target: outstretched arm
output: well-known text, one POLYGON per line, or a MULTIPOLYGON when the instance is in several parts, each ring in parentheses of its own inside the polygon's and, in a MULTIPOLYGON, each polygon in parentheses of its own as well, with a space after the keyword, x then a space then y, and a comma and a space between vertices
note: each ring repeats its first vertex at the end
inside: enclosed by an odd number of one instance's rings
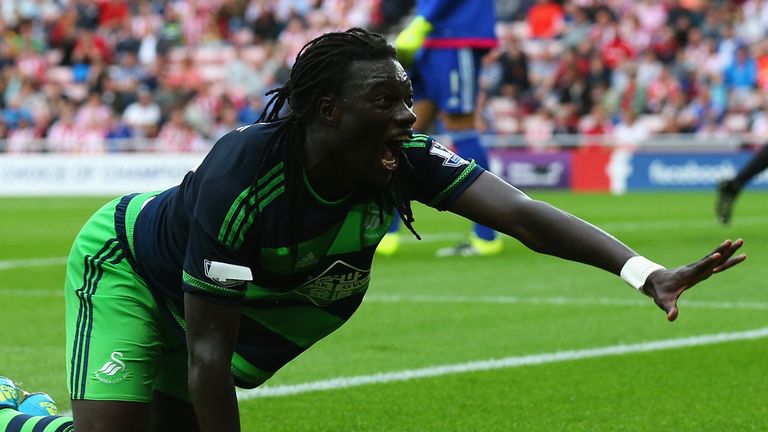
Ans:
MULTIPOLYGON (((514 237, 534 251, 595 266, 631 280, 638 278, 627 277, 627 273, 638 273, 638 268, 633 265, 638 259, 633 260, 627 268, 625 264, 638 254, 610 234, 570 214, 541 201, 534 200, 489 172, 485 172, 464 191, 450 207, 451 211, 514 237)), ((648 296, 652 297, 658 306, 665 311, 670 322, 677 317, 676 301, 682 292, 713 274, 727 269, 745 260, 745 255, 733 256, 742 244, 742 240, 734 242, 726 241, 713 252, 696 262, 676 269, 656 269, 649 274, 641 275, 642 285, 637 287, 648 296)))

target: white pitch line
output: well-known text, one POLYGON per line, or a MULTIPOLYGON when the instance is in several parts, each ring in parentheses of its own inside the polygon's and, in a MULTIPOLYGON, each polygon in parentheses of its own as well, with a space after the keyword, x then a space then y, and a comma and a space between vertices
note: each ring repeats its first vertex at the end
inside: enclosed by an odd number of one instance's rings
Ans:
MULTIPOLYGON (((485 296, 456 295, 452 296, 376 294, 368 294, 363 301, 371 303, 439 303, 472 304, 533 305, 568 306, 614 306, 649 307, 650 300, 640 299, 636 300, 624 299, 571 298, 562 296, 550 297, 485 296)), ((697 301, 692 300, 681 300, 681 307, 688 308, 718 309, 729 310, 768 310, 768 303, 764 302, 697 301)), ((0 288, 0 296, 7 297, 64 297, 64 289, 22 288, 0 288)))
MULTIPOLYGON (((712 229, 719 226, 713 217, 709 219, 679 220, 666 220, 654 221, 632 222, 607 222, 598 225, 599 227, 608 231, 629 231, 652 230, 671 230, 683 228, 708 228, 712 229)), ((743 226, 768 225, 768 218, 757 216, 734 218, 733 227, 743 226)))
MULTIPOLYGON (((364 302, 389 303, 461 303, 546 305, 565 306, 577 305, 594 306, 637 306, 646 307, 650 304, 650 300, 642 299, 635 300, 615 299, 578 298, 560 297, 532 297, 502 296, 477 296, 457 295, 453 296, 367 294, 364 302)), ((733 309, 768 310, 768 303, 762 302, 699 301, 692 300, 681 300, 680 304, 684 307, 692 307, 716 309, 733 309)))
POLYGON ((5 270, 17 268, 38 267, 61 265, 67 262, 67 257, 49 257, 47 258, 17 259, 15 260, 0 260, 0 270, 5 270))
POLYGON ((0 296, 6 297, 63 297, 64 295, 63 280, 62 285, 59 289, 31 288, 6 288, 0 287, 0 296))
MULTIPOLYGON (((237 398, 241 401, 262 398, 288 396, 316 392, 343 389, 368 385, 382 384, 465 373, 478 372, 571 361, 612 356, 621 356, 631 354, 675 349, 757 339, 768 337, 768 326, 747 331, 711 334, 682 338, 653 341, 630 344, 623 344, 578 350, 571 350, 529 355, 434 366, 424 368, 336 378, 303 383, 271 386, 267 385, 249 390, 237 389, 237 398)), ((71 416, 71 411, 66 411, 62 415, 71 416)))
POLYGON ((442 365, 423 368, 373 374, 336 378, 296 384, 260 387, 252 390, 238 390, 238 400, 295 395, 313 392, 343 389, 354 387, 395 382, 457 374, 545 364, 611 356, 619 356, 631 354, 716 344, 728 342, 759 339, 768 337, 768 327, 746 331, 711 334, 682 338, 653 341, 630 344, 623 344, 579 350, 572 350, 488 360, 482 360, 463 363, 442 365))
MULTIPOLYGON (((712 228, 718 225, 713 220, 705 219, 697 220, 671 220, 636 222, 610 222, 598 225, 603 229, 610 231, 624 231, 661 230, 673 230, 683 228, 712 228)), ((0 270, 5 270, 15 268, 61 265, 66 263, 66 257, 52 257, 48 258, 41 258, 6 260, 0 260, 0 270)), ((400 241, 406 244, 421 242, 422 243, 429 243, 461 240, 467 238, 468 232, 438 232, 424 234, 421 241, 409 235, 403 235, 400 241)), ((762 225, 768 225, 768 218, 754 216, 756 217, 740 217, 737 222, 739 226, 762 225)))

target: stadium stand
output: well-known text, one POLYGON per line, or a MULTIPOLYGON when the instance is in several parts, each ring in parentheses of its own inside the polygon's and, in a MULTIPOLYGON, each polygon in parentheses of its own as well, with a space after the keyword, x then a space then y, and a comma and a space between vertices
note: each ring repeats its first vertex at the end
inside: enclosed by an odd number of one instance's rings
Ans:
MULTIPOLYGON (((326 31, 362 25, 393 36, 412 9, 412 0, 197 0, 191 1, 127 0, 3 0, 0 15, 0 152, 103 152, 124 150, 189 151, 205 149, 228 128, 252 122, 266 91, 282 83, 299 48, 310 39, 326 31), (147 138, 194 136, 194 144, 160 143, 146 147, 147 138)), ((577 134, 588 134, 590 142, 639 142, 664 134, 692 134, 701 139, 738 135, 742 143, 761 143, 768 135, 768 58, 768 2, 757 0, 518 0, 497 2, 499 47, 488 54, 484 64, 479 128, 488 134, 511 137, 535 149, 556 143, 584 144, 577 134)))

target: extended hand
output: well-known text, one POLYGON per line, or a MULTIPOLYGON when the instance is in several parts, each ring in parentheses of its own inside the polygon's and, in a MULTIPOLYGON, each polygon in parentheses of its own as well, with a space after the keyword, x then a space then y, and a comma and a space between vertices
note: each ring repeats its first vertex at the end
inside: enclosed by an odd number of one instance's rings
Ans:
POLYGON ((400 62, 405 68, 409 68, 413 63, 416 53, 424 43, 427 34, 431 32, 433 26, 423 16, 416 16, 407 27, 400 32, 396 38, 394 44, 396 49, 397 57, 400 62))
POLYGON ((746 259, 746 254, 741 254, 733 258, 734 253, 742 246, 743 240, 739 239, 735 241, 726 240, 711 253, 696 262, 675 269, 657 270, 650 275, 642 289, 645 294, 651 297, 658 306, 667 313, 667 319, 672 322, 678 317, 677 300, 684 291, 709 277, 714 273, 718 273, 728 269, 740 263, 746 259))

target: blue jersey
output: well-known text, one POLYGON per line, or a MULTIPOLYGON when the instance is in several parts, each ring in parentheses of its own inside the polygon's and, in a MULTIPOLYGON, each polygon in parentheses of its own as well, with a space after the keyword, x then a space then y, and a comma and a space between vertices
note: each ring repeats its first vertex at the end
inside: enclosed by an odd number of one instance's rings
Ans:
MULTIPOLYGON (((394 218, 394 210, 373 193, 361 190, 339 201, 329 202, 316 194, 307 180, 294 193, 292 208, 304 215, 292 229, 284 229, 289 206, 286 188, 286 168, 282 158, 284 142, 279 138, 275 151, 265 155, 266 145, 280 123, 276 122, 239 128, 219 140, 196 171, 188 174, 180 185, 160 193, 141 210, 132 229, 136 270, 147 282, 161 306, 178 325, 179 330, 184 329, 183 294, 188 291, 217 303, 240 305, 242 313, 241 326, 232 364, 233 375, 239 387, 253 387, 262 383, 282 366, 344 323, 358 307, 368 287, 374 251, 394 218), (252 276, 250 281, 217 277, 212 269, 221 263, 249 269, 252 276), (296 244, 295 255, 291 251, 291 244, 296 244)), ((481 174, 482 168, 455 155, 430 137, 417 135, 402 148, 410 163, 399 167, 407 197, 440 209, 446 208, 481 174)))
POLYGON ((497 43, 495 33, 496 18, 494 8, 494 0, 418 0, 416 6, 416 14, 422 16, 432 24, 433 30, 428 34, 423 47, 428 48, 479 48, 489 49, 495 47, 497 43))

